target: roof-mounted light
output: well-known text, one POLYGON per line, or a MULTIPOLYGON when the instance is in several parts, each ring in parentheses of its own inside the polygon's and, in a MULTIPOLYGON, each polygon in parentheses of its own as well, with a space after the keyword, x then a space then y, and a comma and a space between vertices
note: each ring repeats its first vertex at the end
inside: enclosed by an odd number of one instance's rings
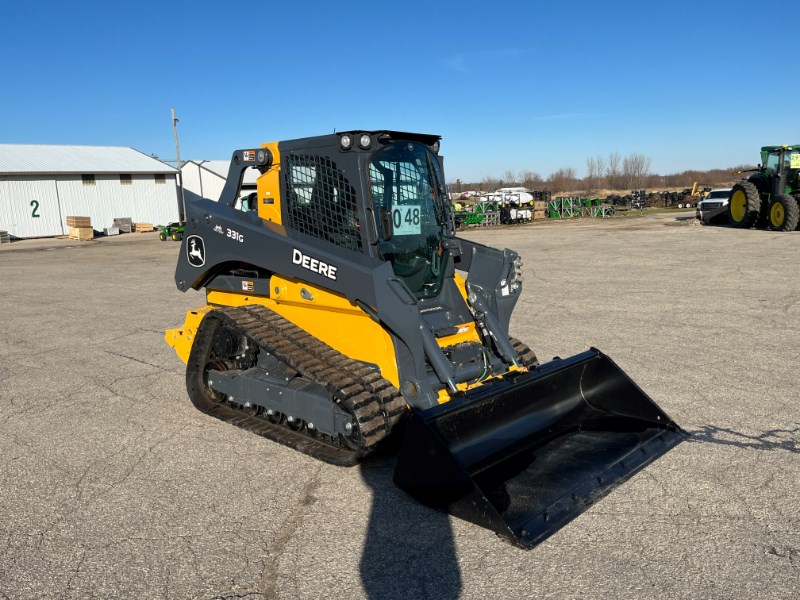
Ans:
POLYGON ((431 146, 432 151, 436 154, 438 154, 440 147, 440 142, 441 141, 437 140, 431 146))
POLYGON ((345 134, 341 136, 340 141, 341 148, 345 150, 349 150, 352 146, 353 142, 352 136, 349 134, 345 134))
POLYGON ((359 139, 359 145, 362 149, 366 150, 370 148, 371 144, 371 139, 369 135, 367 134, 362 134, 359 139))

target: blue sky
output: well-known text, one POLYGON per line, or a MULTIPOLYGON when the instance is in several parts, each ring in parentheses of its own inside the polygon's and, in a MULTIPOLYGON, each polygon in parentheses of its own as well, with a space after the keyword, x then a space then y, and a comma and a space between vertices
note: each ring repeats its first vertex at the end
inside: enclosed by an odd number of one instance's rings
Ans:
POLYGON ((149 2, 4 3, 0 9, 0 143, 35 143, 125 145, 168 159, 175 159, 169 106, 177 108, 182 159, 228 158, 233 150, 266 142, 350 129, 393 129, 442 134, 447 179, 472 181, 526 168, 546 176, 559 167, 571 167, 584 176, 588 156, 642 153, 652 158, 651 170, 663 174, 689 169, 721 168, 758 161, 758 148, 765 144, 800 143, 800 113, 793 104, 800 96, 800 70, 794 60, 800 9, 795 3, 755 5, 751 2, 417 2, 319 2, 310 0, 295 3, 149 2))

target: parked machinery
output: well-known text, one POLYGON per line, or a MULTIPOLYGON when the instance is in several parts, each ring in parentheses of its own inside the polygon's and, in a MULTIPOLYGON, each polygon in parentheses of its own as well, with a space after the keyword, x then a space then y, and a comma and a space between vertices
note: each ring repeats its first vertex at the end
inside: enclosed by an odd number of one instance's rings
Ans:
POLYGON ((205 289, 207 305, 188 312, 183 327, 167 331, 164 337, 186 364, 187 395, 198 409, 334 465, 354 465, 394 438, 402 438, 394 482, 422 503, 484 526, 524 548, 535 545, 683 439, 682 431, 612 360, 596 349, 540 365, 533 351, 508 333, 511 314, 522 290, 522 261, 515 251, 494 249, 456 236, 444 179, 439 136, 388 131, 354 131, 273 143, 234 152, 227 184, 218 202, 202 199, 187 203, 187 224, 174 280, 181 291, 205 289), (236 194, 246 167, 260 170, 256 210, 236 210, 236 194))
POLYGON ((778 231, 794 231, 800 221, 800 211, 798 206, 800 199, 800 145, 783 145, 761 147, 761 164, 747 179, 739 182, 733 186, 728 207, 730 221, 735 227, 748 228, 754 226, 767 226, 778 231))

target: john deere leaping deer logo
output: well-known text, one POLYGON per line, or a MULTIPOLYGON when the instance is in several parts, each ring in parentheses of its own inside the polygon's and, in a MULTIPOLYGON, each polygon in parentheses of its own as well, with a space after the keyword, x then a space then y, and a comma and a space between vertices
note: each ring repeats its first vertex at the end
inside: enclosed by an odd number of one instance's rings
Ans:
POLYGON ((188 262, 194 267, 202 267, 205 263, 205 252, 203 239, 199 236, 194 235, 187 237, 186 244, 186 249, 188 262))

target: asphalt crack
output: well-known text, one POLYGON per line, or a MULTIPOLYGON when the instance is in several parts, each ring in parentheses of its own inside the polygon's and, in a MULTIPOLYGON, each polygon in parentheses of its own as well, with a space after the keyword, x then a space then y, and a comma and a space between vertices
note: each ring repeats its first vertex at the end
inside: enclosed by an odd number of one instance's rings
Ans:
POLYGON ((64 592, 64 598, 67 598, 69 596, 69 592, 72 591, 72 586, 85 561, 87 553, 85 546, 82 550, 81 555, 75 568, 71 573, 64 592))
POLYGON ((296 531, 300 525, 303 516, 316 501, 315 493, 320 487, 320 477, 323 465, 319 465, 312 473, 308 481, 301 491, 299 501, 295 504, 294 509, 285 521, 270 544, 266 549, 266 556, 264 562, 264 567, 260 579, 260 587, 265 598, 276 598, 279 573, 279 560, 289 542, 293 539, 296 531))
POLYGON ((86 467, 73 484, 75 496, 61 505, 61 511, 55 519, 36 534, 38 538, 37 547, 41 547, 47 534, 54 530, 57 526, 79 511, 84 509, 116 489, 126 481, 146 458, 153 455, 153 450, 158 446, 168 441, 188 427, 184 425, 175 431, 155 441, 137 455, 133 463, 123 470, 121 474, 112 481, 97 483, 106 486, 94 494, 86 496, 83 483, 87 480, 94 467, 99 464, 106 465, 110 459, 114 458, 129 450, 132 445, 139 446, 140 438, 135 439, 131 444, 123 445, 116 451, 94 460, 86 467))
POLYGON ((153 364, 149 362, 130 356, 120 353, 109 350, 103 350, 105 353, 113 355, 118 357, 123 358, 142 364, 155 368, 159 371, 166 371, 162 366, 153 364))

